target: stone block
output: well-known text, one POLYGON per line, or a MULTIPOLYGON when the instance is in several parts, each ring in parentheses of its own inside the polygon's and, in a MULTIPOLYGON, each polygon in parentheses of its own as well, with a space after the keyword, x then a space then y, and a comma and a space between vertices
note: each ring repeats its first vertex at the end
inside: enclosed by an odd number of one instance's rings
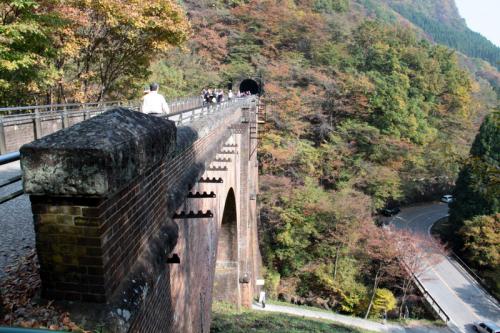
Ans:
POLYGON ((23 183, 25 191, 30 194, 52 196, 79 196, 104 197, 127 185, 130 181, 156 164, 172 155, 176 148, 176 127, 172 121, 122 108, 118 108, 47 136, 21 147, 21 165, 23 172, 23 183))

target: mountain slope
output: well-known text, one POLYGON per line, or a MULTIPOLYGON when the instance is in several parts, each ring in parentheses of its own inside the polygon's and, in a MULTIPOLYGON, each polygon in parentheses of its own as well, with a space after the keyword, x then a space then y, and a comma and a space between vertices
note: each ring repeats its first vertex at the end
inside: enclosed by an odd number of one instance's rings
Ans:
POLYGON ((496 46, 482 35, 469 29, 466 24, 464 19, 461 18, 457 8, 453 0, 442 0, 438 1, 426 0, 384 0, 391 8, 420 28, 428 34, 435 42, 443 44, 456 49, 461 52, 469 56, 483 59, 500 69, 500 48, 496 46))

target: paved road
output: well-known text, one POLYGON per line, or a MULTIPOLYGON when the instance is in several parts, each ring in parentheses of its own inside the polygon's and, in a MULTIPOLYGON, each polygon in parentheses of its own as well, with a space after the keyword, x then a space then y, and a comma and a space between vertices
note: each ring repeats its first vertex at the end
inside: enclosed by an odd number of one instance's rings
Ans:
MULTIPOLYGON (((453 259, 440 253, 433 253, 438 259, 424 274, 420 276, 419 280, 451 319, 450 328, 457 332, 474 332, 471 325, 475 321, 487 321, 500 323, 500 305, 480 287, 476 281, 453 259)), ((397 228, 404 228, 428 236, 431 226, 439 219, 448 215, 448 205, 441 203, 434 203, 406 208, 390 222, 397 228)))
MULTIPOLYGON (((4 276, 6 267, 16 263, 20 257, 26 254, 30 248, 34 248, 35 239, 30 201, 27 195, 23 195, 12 200, 0 205, 0 279, 4 276)), ((0 184, 6 180, 19 174, 20 172, 19 162, 15 162, 0 166, 0 184)), ((21 181, 5 187, 0 188, 0 196, 4 196, 21 189, 21 181)))
POLYGON ((408 332, 415 333, 429 333, 433 332, 450 333, 449 329, 445 328, 433 327, 435 326, 427 327, 420 326, 418 327, 404 327, 393 324, 384 324, 356 317, 342 315, 331 312, 317 311, 307 308, 295 307, 271 304, 266 304, 266 307, 264 308, 257 304, 253 304, 252 308, 255 310, 285 313, 298 316, 328 320, 348 326, 359 328, 365 330, 376 332, 404 333, 408 332))

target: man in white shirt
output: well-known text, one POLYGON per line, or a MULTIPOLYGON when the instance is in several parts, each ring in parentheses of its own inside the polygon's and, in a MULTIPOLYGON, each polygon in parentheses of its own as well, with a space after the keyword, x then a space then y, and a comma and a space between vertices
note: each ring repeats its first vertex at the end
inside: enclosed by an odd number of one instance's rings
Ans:
POLYGON ((150 90, 148 94, 143 97, 143 101, 141 109, 141 112, 149 114, 154 113, 162 113, 166 114, 170 113, 169 107, 164 97, 160 94, 158 92, 159 85, 156 83, 152 83, 150 86, 150 90))

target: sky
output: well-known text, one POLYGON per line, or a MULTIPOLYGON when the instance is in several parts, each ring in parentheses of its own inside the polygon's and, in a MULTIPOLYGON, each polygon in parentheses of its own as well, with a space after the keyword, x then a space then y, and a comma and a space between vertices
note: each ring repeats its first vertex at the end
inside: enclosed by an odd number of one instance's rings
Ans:
POLYGON ((461 16, 466 20, 468 27, 472 30, 480 33, 495 44, 500 47, 500 0, 455 0, 461 16))

